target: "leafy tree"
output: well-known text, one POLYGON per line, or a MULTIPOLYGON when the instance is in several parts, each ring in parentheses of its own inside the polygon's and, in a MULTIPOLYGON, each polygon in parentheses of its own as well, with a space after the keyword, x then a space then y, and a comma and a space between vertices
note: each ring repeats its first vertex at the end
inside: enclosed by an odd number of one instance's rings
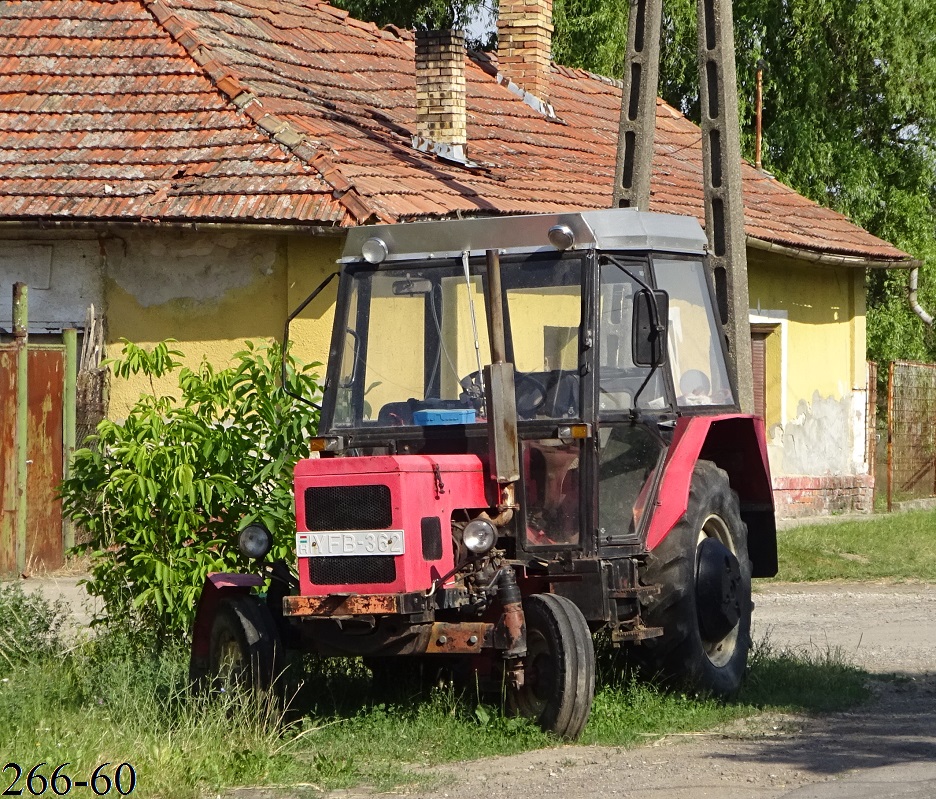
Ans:
MULTIPOLYGON (((926 262, 921 275, 921 300, 925 307, 936 310, 936 159, 932 148, 936 131, 936 4, 930 0, 735 0, 734 11, 740 110, 746 155, 753 157, 753 103, 757 62, 764 62, 764 167, 805 195, 843 213, 862 226, 926 262)), ((626 4, 613 0, 556 0, 556 61, 619 77, 626 52, 626 4)), ((910 311, 906 302, 906 274, 880 270, 869 275, 868 349, 872 359, 917 358, 936 359, 936 338, 910 311)), ((698 119, 695 0, 666 0, 661 61, 661 96, 692 118, 698 119)))
MULTIPOLYGON (((235 546, 238 530, 260 519, 275 536, 270 558, 289 558, 294 549, 294 516, 292 472, 298 459, 308 454, 307 442, 318 426, 318 410, 289 396, 278 384, 281 358, 278 346, 256 348, 249 341, 232 366, 218 371, 205 360, 197 370, 180 368, 179 353, 167 340, 148 352, 124 339, 123 355, 111 364, 117 377, 142 374, 151 378, 177 373, 180 398, 143 394, 123 422, 101 421, 87 448, 76 451, 70 476, 61 486, 64 513, 86 531, 93 556, 88 592, 103 599, 108 622, 183 637, 191 627, 196 601, 208 572, 248 568, 235 546)), ((312 398, 319 392, 312 364, 300 367, 287 356, 287 385, 293 393, 312 398)))

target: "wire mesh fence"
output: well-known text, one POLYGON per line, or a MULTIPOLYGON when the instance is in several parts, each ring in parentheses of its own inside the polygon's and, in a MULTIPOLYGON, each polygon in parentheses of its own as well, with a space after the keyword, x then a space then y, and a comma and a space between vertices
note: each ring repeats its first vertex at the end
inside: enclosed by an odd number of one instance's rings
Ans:
POLYGON ((889 365, 887 399, 887 502, 889 511, 894 502, 936 496, 936 365, 895 360, 889 365))

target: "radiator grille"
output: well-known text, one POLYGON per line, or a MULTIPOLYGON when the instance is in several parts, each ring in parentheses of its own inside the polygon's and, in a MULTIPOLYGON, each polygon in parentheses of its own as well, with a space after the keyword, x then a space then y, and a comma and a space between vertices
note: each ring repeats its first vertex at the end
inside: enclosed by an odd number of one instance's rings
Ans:
POLYGON ((390 528, 392 521, 391 491, 388 485, 360 485, 350 486, 311 487, 304 490, 306 526, 309 531, 354 530, 374 530, 390 528))
POLYGON ((318 585, 348 585, 393 583, 396 579, 395 556, 334 556, 332 557, 313 557, 309 559, 309 571, 311 583, 318 585))

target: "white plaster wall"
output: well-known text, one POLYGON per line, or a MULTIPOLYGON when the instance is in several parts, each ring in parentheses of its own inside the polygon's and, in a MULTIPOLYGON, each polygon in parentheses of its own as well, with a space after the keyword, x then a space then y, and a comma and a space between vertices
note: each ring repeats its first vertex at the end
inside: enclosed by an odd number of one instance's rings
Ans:
POLYGON ((102 256, 100 243, 95 239, 0 240, 0 328, 10 330, 12 323, 12 287, 15 282, 25 282, 29 288, 28 295, 29 330, 34 333, 57 332, 63 328, 83 326, 88 306, 93 303, 99 310, 103 303, 102 256))

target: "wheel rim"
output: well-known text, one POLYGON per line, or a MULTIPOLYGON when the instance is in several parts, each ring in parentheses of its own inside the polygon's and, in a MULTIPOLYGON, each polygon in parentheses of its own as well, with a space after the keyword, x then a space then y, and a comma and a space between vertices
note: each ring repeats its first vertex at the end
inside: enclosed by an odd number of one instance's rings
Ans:
POLYGON ((551 688, 555 678, 555 658, 544 635, 540 631, 527 629, 527 653, 524 671, 524 684, 520 691, 520 701, 526 715, 537 717, 544 711, 552 693, 551 688))
MULTIPOLYGON (((737 621, 726 634, 709 638, 703 633, 703 625, 700 624, 700 636, 704 652, 709 661, 716 667, 723 667, 731 660, 737 648, 740 625, 737 621)), ((726 548, 731 556, 737 562, 730 530, 726 522, 718 514, 710 514, 703 522, 697 538, 697 551, 707 539, 714 539, 726 548)), ((736 601, 740 583, 732 582, 729 589, 730 593, 723 601, 730 602, 736 601)), ((700 588, 697 580, 696 585, 697 601, 700 597, 700 588)))

